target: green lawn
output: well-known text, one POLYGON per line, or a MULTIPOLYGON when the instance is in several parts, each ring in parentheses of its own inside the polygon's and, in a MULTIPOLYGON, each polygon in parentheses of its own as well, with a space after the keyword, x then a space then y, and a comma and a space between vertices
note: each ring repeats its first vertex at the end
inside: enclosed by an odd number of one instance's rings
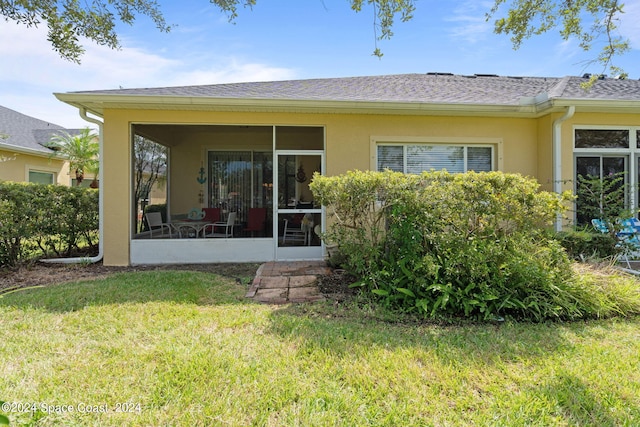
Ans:
POLYGON ((225 278, 201 272, 152 271, 118 274, 106 279, 15 292, 0 299, 0 399, 9 403, 11 425, 63 426, 315 426, 461 426, 640 426, 640 318, 567 323, 438 326, 434 324, 392 323, 377 320, 367 306, 347 307, 330 303, 293 306, 262 306, 243 299, 245 287, 225 278), (35 412, 18 413, 28 403, 35 412))

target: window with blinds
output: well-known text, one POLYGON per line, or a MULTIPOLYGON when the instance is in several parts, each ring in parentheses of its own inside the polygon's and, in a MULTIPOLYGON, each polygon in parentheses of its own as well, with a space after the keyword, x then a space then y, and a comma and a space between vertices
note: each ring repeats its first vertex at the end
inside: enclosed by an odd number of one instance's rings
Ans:
POLYGON ((489 146, 474 146, 431 144, 401 144, 387 145, 379 144, 377 148, 377 164, 378 170, 388 169, 399 172, 418 174, 424 171, 437 170, 446 170, 452 173, 460 173, 468 171, 485 172, 493 170, 493 148, 489 146))

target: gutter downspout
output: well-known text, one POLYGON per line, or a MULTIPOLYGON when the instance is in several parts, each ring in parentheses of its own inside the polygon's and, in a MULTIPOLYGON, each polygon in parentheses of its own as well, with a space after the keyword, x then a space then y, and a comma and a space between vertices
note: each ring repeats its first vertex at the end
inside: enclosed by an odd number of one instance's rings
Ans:
POLYGON ((103 122, 91 117, 87 116, 86 108, 81 107, 79 111, 80 116, 85 120, 98 126, 99 138, 99 167, 100 169, 98 177, 101 183, 99 191, 99 251, 97 255, 93 257, 82 257, 66 258, 44 259, 40 262, 51 263, 71 264, 80 263, 95 263, 101 261, 104 255, 103 242, 104 228, 103 224, 104 212, 104 193, 102 187, 102 182, 101 178, 103 171, 103 122))
MULTIPOLYGON (((561 117, 555 120, 553 124, 552 144, 553 148, 553 191, 558 194, 562 194, 562 163, 561 159, 562 153, 562 136, 561 138, 562 123, 575 115, 575 106, 572 105, 567 107, 566 113, 561 117)), ((560 213, 556 216, 555 229, 558 232, 562 230, 562 217, 560 213)))

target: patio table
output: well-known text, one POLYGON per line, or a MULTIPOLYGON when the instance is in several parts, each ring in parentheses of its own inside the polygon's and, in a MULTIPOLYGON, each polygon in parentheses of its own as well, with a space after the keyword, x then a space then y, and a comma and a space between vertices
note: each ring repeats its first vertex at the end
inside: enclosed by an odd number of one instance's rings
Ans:
POLYGON ((186 233, 185 237, 192 238, 196 238, 202 234, 202 230, 210 223, 208 221, 188 220, 180 220, 176 221, 174 220, 171 224, 182 239, 184 233, 186 233))

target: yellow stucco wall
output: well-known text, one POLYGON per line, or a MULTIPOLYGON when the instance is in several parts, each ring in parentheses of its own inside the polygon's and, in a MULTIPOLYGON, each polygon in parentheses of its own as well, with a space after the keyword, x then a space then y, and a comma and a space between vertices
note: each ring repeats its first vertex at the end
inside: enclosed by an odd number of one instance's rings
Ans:
POLYGON ((0 149, 0 180, 20 182, 29 182, 29 170, 54 173, 54 178, 57 184, 70 186, 71 178, 68 173, 68 162, 49 158, 45 156, 40 156, 24 153, 0 149))
MULTIPOLYGON (((326 134, 326 171, 328 175, 340 174, 353 169, 365 170, 371 168, 376 142, 388 139, 398 142, 425 140, 432 142, 490 142, 496 146, 496 169, 538 178, 545 190, 552 190, 552 122, 563 114, 559 113, 535 119, 516 118, 335 114, 248 113, 152 110, 106 110, 104 117, 104 162, 103 173, 105 205, 104 262, 108 265, 125 265, 129 263, 129 240, 131 236, 132 213, 131 196, 131 144, 130 125, 173 124, 249 126, 239 139, 233 128, 218 130, 215 135, 205 132, 183 135, 174 133, 163 135, 164 143, 170 146, 169 180, 170 208, 176 214, 195 206, 200 206, 199 193, 202 187, 196 180, 199 168, 206 165, 207 150, 238 149, 250 148, 270 151, 273 143, 272 126, 289 126, 278 137, 279 148, 288 149, 306 141, 317 141, 317 132, 326 134), (292 126, 312 126, 316 129, 303 128, 297 129, 292 126)), ((564 189, 572 189, 573 169, 573 125, 584 124, 640 125, 639 119, 632 115, 583 114, 576 115, 562 125, 563 148, 562 153, 564 189)))

